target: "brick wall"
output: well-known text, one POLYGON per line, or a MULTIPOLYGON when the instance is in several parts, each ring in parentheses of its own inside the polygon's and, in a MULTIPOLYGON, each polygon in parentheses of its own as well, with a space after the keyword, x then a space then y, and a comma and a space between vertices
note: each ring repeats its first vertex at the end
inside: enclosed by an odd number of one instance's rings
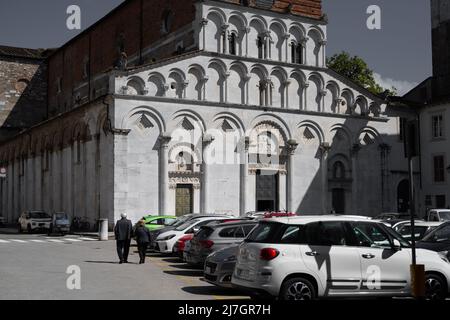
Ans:
POLYGON ((0 142, 16 134, 25 128, 32 126, 44 120, 47 112, 46 108, 47 80, 47 69, 45 64, 42 60, 38 60, 0 56, 0 142))

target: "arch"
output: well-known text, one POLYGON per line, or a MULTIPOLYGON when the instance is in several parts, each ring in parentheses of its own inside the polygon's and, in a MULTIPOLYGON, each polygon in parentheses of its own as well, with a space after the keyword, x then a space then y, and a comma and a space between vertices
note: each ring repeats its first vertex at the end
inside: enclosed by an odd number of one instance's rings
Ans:
POLYGON ((253 16, 250 20, 249 24, 248 43, 248 56, 255 58, 265 58, 265 52, 264 52, 266 48, 264 38, 265 38, 264 33, 268 30, 266 21, 261 17, 257 16, 253 16))
POLYGON ((292 139, 292 135, 288 125, 286 123, 282 118, 278 116, 273 114, 264 113, 255 117, 251 122, 249 128, 249 132, 250 134, 252 130, 259 125, 263 123, 267 123, 279 128, 285 142, 286 142, 291 139, 292 139))
POLYGON ((350 89, 346 88, 342 90, 341 97, 343 100, 341 106, 343 107, 341 111, 341 113, 352 114, 354 111, 354 103, 355 103, 354 99, 354 95, 352 91, 350 89))
POLYGON ((325 87, 327 91, 327 94, 324 99, 325 99, 324 104, 324 112, 337 113, 335 114, 340 113, 339 109, 340 105, 338 100, 340 96, 340 89, 338 84, 334 81, 328 81, 325 87))
POLYGON ((339 163, 343 166, 344 172, 343 171, 344 177, 340 179, 347 179, 351 178, 351 161, 349 157, 346 154, 342 153, 337 153, 335 154, 329 158, 328 162, 329 172, 328 174, 329 178, 335 179, 339 179, 340 178, 335 177, 335 166, 338 162, 339 163))
POLYGON ((244 104, 246 103, 245 90, 246 85, 247 67, 243 64, 239 62, 233 62, 230 67, 229 71, 230 75, 228 79, 228 92, 230 93, 228 97, 228 103, 244 104))
POLYGON ((308 96, 307 95, 308 106, 308 110, 313 111, 317 111, 319 112, 323 110, 321 110, 322 96, 324 81, 322 77, 319 73, 314 72, 310 74, 308 78, 309 86, 307 90, 308 96))
POLYGON ((383 140, 381 136, 378 131, 374 128, 369 126, 366 126, 360 130, 357 136, 358 137, 358 141, 354 142, 364 146, 366 146, 371 145, 376 143, 378 144, 382 144, 383 140))
POLYGON ((294 22, 295 23, 291 23, 289 27, 289 32, 291 35, 296 41, 298 44, 306 35, 306 30, 302 24, 294 22))
MULTIPOLYGON (((325 136, 323 131, 319 124, 313 121, 309 120, 306 120, 301 122, 297 125, 297 129, 302 129, 300 128, 306 127, 314 131, 314 132, 319 140, 320 143, 323 143, 325 140, 325 136)), ((296 136, 296 137, 299 142, 301 137, 296 136)))
POLYGON ((270 59, 278 61, 284 61, 283 56, 284 46, 285 40, 284 36, 286 33, 286 26, 282 21, 276 20, 271 23, 269 30, 270 30, 271 37, 270 54, 270 59))
MULTIPOLYGON (((230 36, 234 33, 236 37, 235 38, 235 42, 236 50, 235 54, 239 56, 244 56, 244 40, 246 32, 247 20, 245 16, 241 12, 233 11, 230 15, 228 19, 229 28, 230 36)), ((229 47, 230 54, 232 54, 230 45, 229 47)))
POLYGON ((263 66, 258 64, 251 67, 250 75, 250 79, 248 85, 248 103, 251 105, 258 105, 260 106, 269 105, 269 101, 267 101, 268 95, 267 89, 268 83, 267 84, 268 74, 268 70, 263 66))
POLYGON ((289 75, 292 80, 288 90, 289 90, 289 107, 295 109, 300 110, 305 109, 304 102, 304 94, 305 88, 304 84, 306 83, 306 76, 300 69, 294 71, 289 75))
POLYGON ((147 94, 151 96, 164 96, 165 94, 165 88, 166 80, 165 78, 161 73, 157 72, 153 72, 149 74, 148 79, 148 92, 147 94))
POLYGON ((218 102, 225 102, 225 76, 227 72, 227 66, 221 61, 217 59, 212 59, 208 65, 208 77, 209 79, 206 84, 206 100, 218 102))
POLYGON ((287 74, 285 70, 281 68, 275 67, 271 73, 271 80, 272 84, 271 91, 271 99, 272 97, 271 105, 275 107, 285 108, 286 106, 285 96, 286 86, 285 84, 287 79, 287 74))
POLYGON ((169 75, 168 80, 169 82, 168 97, 181 99, 184 97, 185 87, 186 77, 184 73, 180 69, 174 68, 169 71, 169 75))
POLYGON ((199 64, 195 64, 188 67, 188 77, 187 82, 186 95, 187 99, 196 100, 203 100, 203 87, 205 83, 204 81, 205 77, 205 72, 202 66, 198 65, 199 64))
POLYGON ((234 123, 235 127, 240 131, 241 135, 243 135, 245 131, 245 127, 244 124, 240 118, 234 114, 230 112, 220 112, 213 117, 213 122, 216 122, 220 120, 225 119, 230 121, 234 123))
POLYGON ((381 108, 380 104, 373 102, 370 105, 369 110, 369 114, 370 114, 374 117, 379 117, 381 113, 381 108))
POLYGON ((144 93, 145 86, 145 82, 141 77, 137 76, 132 76, 127 79, 127 89, 126 94, 129 95, 143 95, 144 93))
POLYGON ((336 124, 331 127, 330 132, 330 136, 329 140, 331 143, 332 148, 334 147, 338 147, 343 144, 347 149, 348 150, 351 148, 353 140, 353 136, 351 131, 346 125, 342 124, 336 124))
POLYGON ((172 115, 172 119, 170 120, 168 130, 172 130, 177 128, 177 119, 183 118, 186 117, 193 120, 193 121, 197 123, 202 133, 206 133, 206 126, 204 121, 200 114, 192 110, 187 109, 183 109, 176 112, 172 115))
POLYGON ((156 109, 150 106, 140 106, 135 108, 134 108, 127 114, 122 118, 121 124, 121 128, 124 129, 128 129, 131 127, 132 121, 135 116, 140 114, 144 114, 149 117, 154 121, 158 128, 160 133, 162 133, 166 132, 166 125, 162 116, 156 109))
POLYGON ((357 114, 364 116, 364 115, 368 115, 369 112, 368 107, 368 102, 366 98, 364 96, 360 95, 356 98, 354 110, 354 112, 357 114))
POLYGON ((309 65, 312 65, 317 67, 321 67, 323 63, 322 63, 321 59, 322 53, 322 47, 321 43, 324 38, 324 34, 319 28, 315 27, 308 28, 307 37, 308 39, 306 44, 307 60, 309 65))
POLYGON ((221 53, 223 52, 222 33, 222 27, 225 23, 227 19, 226 20, 226 15, 222 10, 214 8, 209 10, 206 16, 209 22, 206 26, 206 39, 208 39, 206 42, 206 50, 209 51, 221 53))

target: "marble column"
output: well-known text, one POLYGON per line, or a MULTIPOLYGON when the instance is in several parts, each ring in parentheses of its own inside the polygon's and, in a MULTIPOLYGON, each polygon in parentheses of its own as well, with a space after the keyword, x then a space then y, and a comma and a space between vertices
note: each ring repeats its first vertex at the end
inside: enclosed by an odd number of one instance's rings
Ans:
MULTIPOLYGON (((291 62, 289 56, 290 39, 291 35, 288 33, 287 33, 283 35, 284 40, 285 52, 284 62, 288 63, 291 62)), ((293 64, 293 61, 292 62, 293 64)))
POLYGON ((305 81, 307 82, 303 83, 303 92, 302 103, 301 110, 308 110, 307 103, 308 105, 308 89, 310 85, 309 81, 305 81))
POLYGON ((300 43, 302 47, 302 56, 303 54, 302 61, 303 59, 302 63, 305 65, 309 64, 308 63, 307 50, 307 43, 309 39, 309 37, 303 37, 300 41, 300 43))
POLYGON ((199 49, 201 50, 206 50, 206 27, 209 21, 210 20, 204 19, 202 19, 200 23, 201 28, 202 32, 202 48, 199 49))
POLYGON ((249 53, 249 34, 251 30, 251 28, 247 27, 245 29, 244 27, 245 37, 245 57, 248 57, 249 53))
POLYGON ((357 171, 358 173, 358 166, 357 168, 358 160, 358 154, 361 148, 362 147, 358 144, 354 144, 351 151, 352 173, 352 197, 351 195, 352 203, 352 210, 351 214, 358 215, 359 205, 358 206, 359 201, 358 178, 357 171))
POLYGON ((201 182, 201 213, 212 213, 213 211, 209 206, 209 191, 208 170, 209 172, 208 165, 207 150, 210 143, 214 141, 214 137, 210 135, 204 135, 202 139, 202 162, 201 169, 202 167, 201 182))
POLYGON ((321 46, 322 57, 320 58, 322 59, 321 63, 323 63, 318 67, 324 67, 326 64, 326 50, 327 40, 321 40, 319 43, 321 46))
POLYGON ((294 192, 295 166, 294 158, 296 150, 297 150, 298 144, 295 140, 288 140, 286 149, 287 157, 287 174, 286 203, 287 206, 286 210, 290 212, 296 212, 298 208, 295 208, 294 198, 293 196, 294 192))
POLYGON ((325 142, 323 142, 320 147, 321 153, 321 165, 322 187, 322 214, 329 214, 331 210, 329 210, 329 199, 328 176, 328 158, 331 147, 329 143, 325 142))
POLYGON ((168 134, 164 134, 159 137, 159 148, 160 146, 159 155, 159 184, 160 188, 159 193, 159 215, 167 214, 167 211, 169 207, 168 201, 169 183, 168 162, 169 154, 168 156, 169 148, 169 144, 171 140, 171 136, 167 135, 168 134))
POLYGON ((241 144, 241 148, 240 153, 241 151, 240 174, 240 215, 244 217, 247 211, 248 213, 247 198, 247 188, 248 184, 249 166, 249 144, 250 140, 249 137, 244 137, 244 138, 241 144))

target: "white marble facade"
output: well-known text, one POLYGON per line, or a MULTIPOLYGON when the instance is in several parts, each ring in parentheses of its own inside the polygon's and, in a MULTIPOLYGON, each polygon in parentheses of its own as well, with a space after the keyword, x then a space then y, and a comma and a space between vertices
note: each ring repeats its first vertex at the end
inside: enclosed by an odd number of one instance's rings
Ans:
MULTIPOLYGON (((33 170, 34 166, 39 168, 46 157, 45 151, 24 160, 22 167, 19 160, 8 163, 8 179, 1 183, 3 212, 7 212, 8 221, 13 221, 22 210, 44 209, 48 211, 65 211, 72 215, 87 216, 93 223, 97 218, 108 217, 111 223, 126 211, 134 222, 146 214, 174 214, 180 211, 180 203, 185 206, 182 212, 227 213, 237 216, 266 207, 306 214, 324 214, 334 209, 347 214, 373 215, 397 209, 397 186, 407 176, 399 133, 398 119, 387 110, 384 101, 325 67, 327 24, 314 20, 250 8, 238 13, 234 5, 220 2, 197 1, 197 16, 192 26, 199 50, 157 63, 125 71, 113 71, 109 76, 110 97, 107 110, 104 101, 88 107, 83 125, 89 138, 79 142, 74 132, 62 133, 63 139, 71 142, 54 152, 46 170, 33 170), (20 179, 30 179, 22 184, 20 179)), ((48 146, 50 137, 43 136, 42 145, 48 146)), ((17 153, 17 149, 3 150, 0 153, 17 153)))

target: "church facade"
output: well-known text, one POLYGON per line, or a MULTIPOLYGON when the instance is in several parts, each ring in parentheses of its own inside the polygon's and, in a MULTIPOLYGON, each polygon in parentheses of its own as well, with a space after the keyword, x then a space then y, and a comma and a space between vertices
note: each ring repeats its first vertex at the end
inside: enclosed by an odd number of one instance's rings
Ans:
MULTIPOLYGON (((124 211, 135 221, 146 214, 225 213, 239 216, 251 211, 284 210, 307 214, 341 213, 374 216, 383 212, 398 210, 402 183, 408 177, 400 136, 399 117, 387 107, 385 101, 326 67, 327 21, 321 11, 320 1, 192 1, 192 20, 177 31, 171 31, 176 23, 176 12, 164 8, 158 31, 163 36, 148 48, 139 50, 139 55, 120 54, 118 68, 97 73, 91 80, 72 87, 73 106, 0 145, 0 161, 7 170, 7 178, 1 182, 3 216, 12 222, 23 210, 65 211, 74 216, 84 216, 93 221, 108 217, 111 223, 124 211), (146 63, 133 63, 152 51, 159 58, 146 63), (167 58, 163 53, 169 45, 177 52, 167 58), (86 89, 89 101, 83 102, 86 89)), ((49 101, 50 106, 64 90, 64 78, 52 76, 52 61, 50 56, 50 84, 57 92, 49 101)))

